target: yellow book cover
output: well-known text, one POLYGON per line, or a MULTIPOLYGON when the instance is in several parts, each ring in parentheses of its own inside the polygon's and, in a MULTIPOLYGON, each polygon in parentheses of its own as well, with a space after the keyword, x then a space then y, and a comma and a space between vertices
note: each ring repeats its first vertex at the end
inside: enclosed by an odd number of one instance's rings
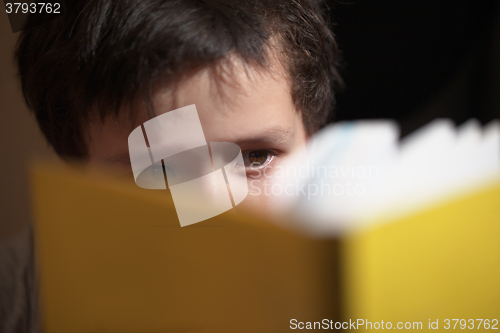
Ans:
POLYGON ((169 191, 148 191, 98 173, 86 172, 40 162, 32 171, 35 224, 39 264, 44 331, 48 333, 91 332, 282 332, 298 329, 440 329, 497 329, 500 316, 500 181, 399 219, 371 225, 337 237, 318 238, 296 231, 287 230, 252 213, 232 210, 200 223, 181 228, 169 191))

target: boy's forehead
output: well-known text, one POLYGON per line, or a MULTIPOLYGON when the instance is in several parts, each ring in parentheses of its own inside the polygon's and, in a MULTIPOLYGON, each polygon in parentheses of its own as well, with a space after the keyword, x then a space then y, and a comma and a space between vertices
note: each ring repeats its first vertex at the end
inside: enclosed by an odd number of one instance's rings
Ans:
POLYGON ((202 70, 178 85, 173 89, 168 87, 157 92, 154 97, 155 114, 158 115, 188 105, 195 104, 206 136, 214 140, 235 138, 229 141, 237 141, 241 134, 248 134, 252 132, 260 132, 267 128, 280 126, 285 127, 299 116, 294 107, 288 81, 278 73, 235 64, 231 73, 225 74, 222 78, 217 75, 213 75, 209 69, 202 70))
MULTIPOLYGON (((237 143, 241 145, 274 143, 281 144, 292 143, 296 140, 297 130, 304 133, 301 114, 294 108, 289 82, 280 66, 273 66, 266 70, 243 65, 242 63, 233 63, 227 70, 216 74, 209 68, 200 70, 175 85, 170 85, 156 89, 153 95, 153 103, 155 116, 189 105, 195 104, 201 121, 206 140, 214 142, 220 141, 237 143)), ((100 157, 113 158, 128 153, 127 138, 132 130, 151 118, 144 105, 139 105, 137 110, 131 110, 137 114, 134 126, 130 126, 130 120, 123 111, 120 119, 108 119, 102 124, 91 123, 89 127, 89 158, 100 157)))

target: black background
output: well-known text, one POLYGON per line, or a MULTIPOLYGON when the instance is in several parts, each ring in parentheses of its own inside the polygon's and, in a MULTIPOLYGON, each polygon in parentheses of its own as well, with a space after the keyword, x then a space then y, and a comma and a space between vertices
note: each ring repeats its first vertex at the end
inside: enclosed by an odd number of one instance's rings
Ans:
POLYGON ((500 52, 495 53, 500 47, 499 19, 500 1, 444 0, 355 1, 350 2, 326 1, 331 10, 333 27, 342 56, 341 74, 346 84, 345 90, 337 95, 337 109, 334 121, 369 118, 393 118, 399 120, 404 135, 437 117, 453 118, 458 124, 473 117, 485 123, 494 118, 500 118, 499 83, 500 52))

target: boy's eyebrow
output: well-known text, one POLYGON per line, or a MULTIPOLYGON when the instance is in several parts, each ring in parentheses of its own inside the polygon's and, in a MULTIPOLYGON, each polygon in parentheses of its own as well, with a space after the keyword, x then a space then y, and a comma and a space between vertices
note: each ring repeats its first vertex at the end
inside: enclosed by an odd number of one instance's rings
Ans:
MULTIPOLYGON (((277 126, 270 127, 259 133, 245 137, 238 138, 232 142, 240 146, 247 146, 254 145, 261 146, 265 144, 277 144, 285 142, 293 135, 293 129, 290 127, 284 127, 279 125, 277 126)), ((130 166, 131 165, 130 156, 128 151, 109 156, 105 159, 107 163, 114 164, 130 166)))
POLYGON ((278 126, 269 127, 260 133, 252 135, 250 135, 247 137, 236 138, 232 142, 241 146, 247 146, 253 144, 259 145, 266 144, 276 144, 280 143, 285 142, 290 139, 293 134, 293 129, 290 127, 284 127, 280 125, 276 125, 278 126))

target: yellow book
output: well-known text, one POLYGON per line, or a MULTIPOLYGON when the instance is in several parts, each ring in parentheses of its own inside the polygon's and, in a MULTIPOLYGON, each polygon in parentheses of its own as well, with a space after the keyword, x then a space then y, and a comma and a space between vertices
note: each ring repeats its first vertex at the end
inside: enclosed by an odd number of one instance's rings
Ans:
POLYGON ((320 239, 284 229, 248 212, 229 211, 204 222, 180 228, 169 191, 151 191, 97 174, 42 163, 35 166, 32 173, 37 256, 39 260, 44 333, 111 332, 282 332, 320 324, 323 328, 356 323, 358 329, 370 329, 367 323, 396 327, 400 323, 421 323, 423 330, 428 330, 430 323, 445 331, 448 318, 451 329, 459 329, 464 319, 470 330, 471 318, 477 331, 481 318, 481 328, 498 329, 500 314, 500 182, 390 223, 379 224, 336 239, 320 239))

